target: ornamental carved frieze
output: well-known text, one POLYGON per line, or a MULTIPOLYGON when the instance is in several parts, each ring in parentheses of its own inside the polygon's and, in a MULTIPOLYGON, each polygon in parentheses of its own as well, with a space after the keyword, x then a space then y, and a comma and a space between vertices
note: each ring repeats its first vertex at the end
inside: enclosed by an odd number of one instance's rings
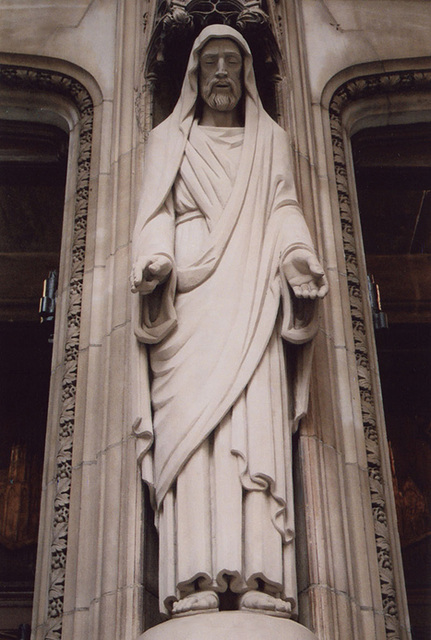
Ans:
POLYGON ((54 97, 60 95, 73 104, 79 115, 79 147, 72 245, 72 258, 67 303, 67 319, 63 358, 63 374, 61 386, 61 409, 57 432, 56 471, 53 480, 56 488, 52 512, 50 551, 50 568, 48 604, 44 626, 47 640, 61 640, 62 626, 70 503, 73 439, 75 419, 75 408, 82 295, 88 205, 93 118, 93 102, 86 88, 78 81, 67 75, 49 70, 10 65, 0 65, 0 89, 30 93, 44 93, 54 97))
POLYGON ((365 315, 364 302, 367 293, 362 289, 358 266, 357 249, 347 174, 346 153, 344 148, 342 116, 345 108, 360 100, 377 98, 387 95, 408 95, 412 92, 431 92, 431 70, 415 71, 410 70, 365 76, 349 80, 337 89, 332 98, 329 108, 336 181, 341 221, 355 351, 357 374, 360 392, 363 425, 365 436, 369 483, 374 523, 375 537, 387 640, 398 640, 400 636, 400 622, 397 604, 391 545, 387 516, 385 490, 382 468, 382 452, 377 423, 375 392, 372 381, 368 342, 364 319, 365 315))

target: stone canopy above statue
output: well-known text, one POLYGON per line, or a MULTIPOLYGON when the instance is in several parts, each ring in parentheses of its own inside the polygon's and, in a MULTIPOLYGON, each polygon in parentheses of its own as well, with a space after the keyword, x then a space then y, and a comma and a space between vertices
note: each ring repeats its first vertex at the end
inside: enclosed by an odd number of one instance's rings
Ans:
POLYGON ((281 54, 270 25, 266 0, 250 2, 242 0, 186 0, 170 2, 163 1, 159 4, 144 71, 145 80, 151 85, 153 96, 153 127, 159 123, 169 115, 178 99, 189 55, 193 42, 203 28, 212 24, 223 24, 233 27, 241 33, 249 44, 252 53, 257 87, 264 107, 274 120, 278 120, 276 85, 281 80, 280 71, 281 54))

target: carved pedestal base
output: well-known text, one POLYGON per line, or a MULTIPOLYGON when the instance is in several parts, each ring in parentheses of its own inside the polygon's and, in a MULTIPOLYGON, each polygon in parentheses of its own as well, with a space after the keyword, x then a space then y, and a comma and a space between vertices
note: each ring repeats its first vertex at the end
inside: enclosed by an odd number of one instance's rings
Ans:
POLYGON ((270 640, 277 638, 283 638, 283 640, 317 640, 316 636, 310 631, 301 625, 291 620, 263 614, 233 611, 198 614, 173 619, 149 629, 137 640, 270 640))

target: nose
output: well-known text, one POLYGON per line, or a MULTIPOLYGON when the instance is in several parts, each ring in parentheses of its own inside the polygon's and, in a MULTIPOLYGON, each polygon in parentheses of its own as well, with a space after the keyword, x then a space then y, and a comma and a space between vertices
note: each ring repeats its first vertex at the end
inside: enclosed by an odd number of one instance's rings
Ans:
POLYGON ((216 77, 223 77, 227 76, 227 71, 225 61, 223 57, 220 57, 218 60, 216 73, 216 77))

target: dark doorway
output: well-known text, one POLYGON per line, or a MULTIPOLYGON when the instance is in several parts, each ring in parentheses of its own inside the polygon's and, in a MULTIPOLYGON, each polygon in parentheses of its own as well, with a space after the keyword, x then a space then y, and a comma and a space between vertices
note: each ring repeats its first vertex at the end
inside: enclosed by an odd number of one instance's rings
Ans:
POLYGON ((57 127, 41 123, 0 120, 0 406, 0 637, 17 637, 18 626, 30 624, 34 582, 41 488, 52 352, 53 319, 40 322, 39 307, 43 284, 50 272, 58 270, 59 266, 67 161, 68 135, 57 127))
POLYGON ((413 640, 424 640, 431 637, 431 124, 417 124, 382 127, 361 131, 352 138, 353 153, 361 224, 368 272, 379 286, 382 310, 387 314, 388 328, 377 329, 375 333, 387 430, 391 456, 394 489, 413 640))

